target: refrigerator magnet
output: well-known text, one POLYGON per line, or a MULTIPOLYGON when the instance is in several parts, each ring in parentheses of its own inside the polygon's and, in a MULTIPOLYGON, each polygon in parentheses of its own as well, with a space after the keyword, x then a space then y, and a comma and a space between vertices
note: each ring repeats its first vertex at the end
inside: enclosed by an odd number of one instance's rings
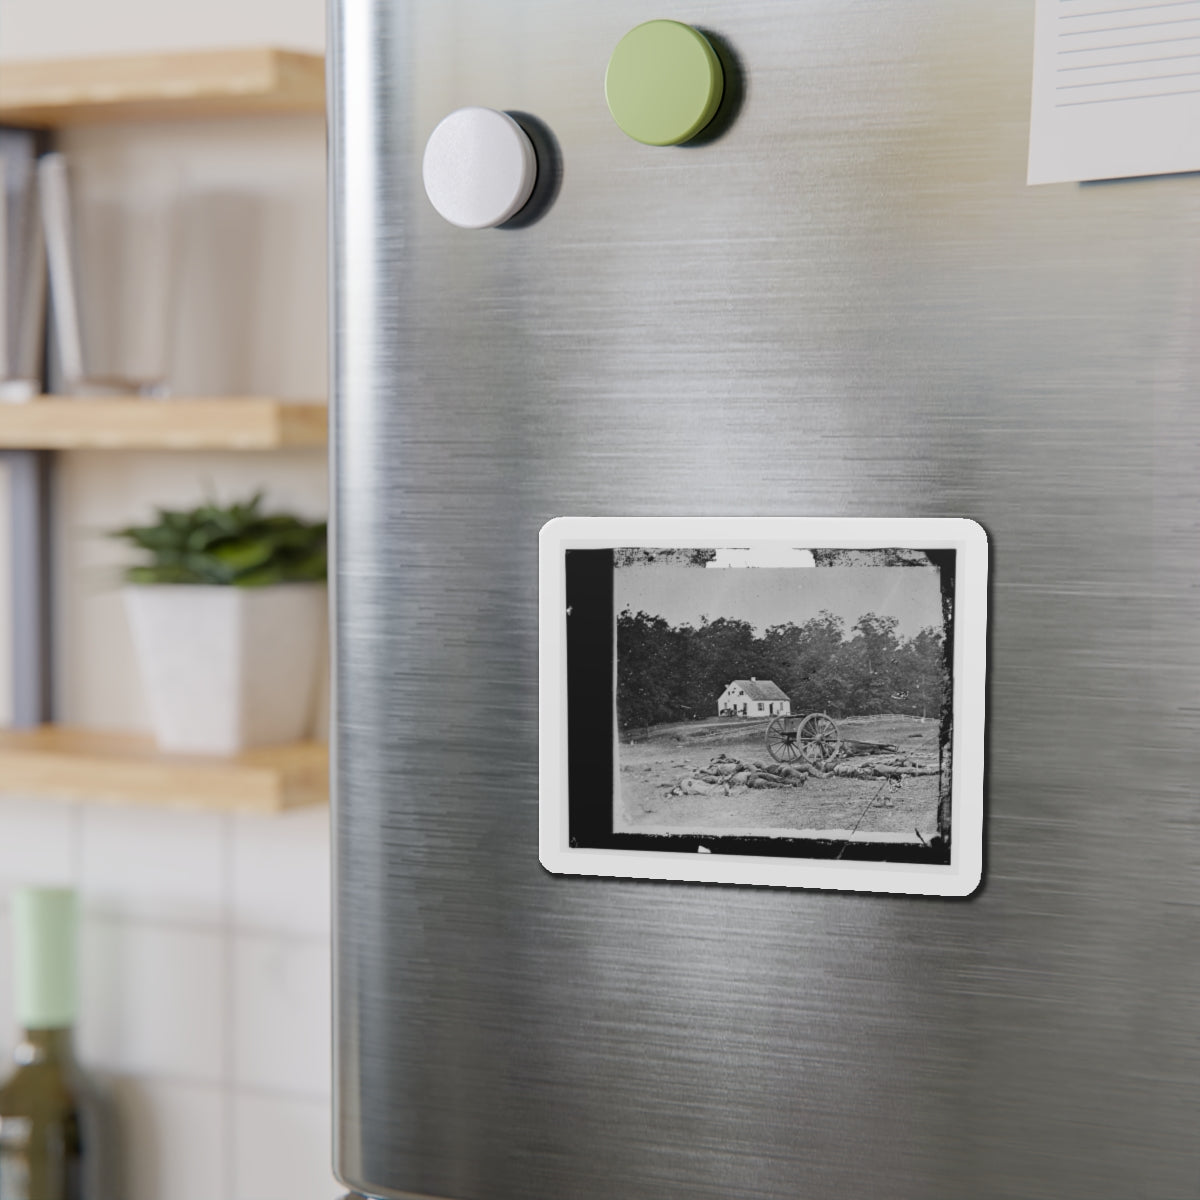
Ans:
POLYGON ((540 860, 554 874, 966 897, 980 885, 982 869, 987 540, 982 527, 967 519, 729 518, 558 518, 542 528, 540 542, 540 860))

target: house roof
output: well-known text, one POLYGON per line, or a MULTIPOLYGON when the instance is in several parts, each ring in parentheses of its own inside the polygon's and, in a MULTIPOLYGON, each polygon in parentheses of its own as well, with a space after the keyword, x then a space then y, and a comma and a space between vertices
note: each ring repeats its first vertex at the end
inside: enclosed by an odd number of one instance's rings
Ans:
POLYGON ((768 680, 759 680, 737 679, 727 686, 739 686, 746 695, 748 699, 756 701, 788 701, 789 697, 773 682, 768 680))

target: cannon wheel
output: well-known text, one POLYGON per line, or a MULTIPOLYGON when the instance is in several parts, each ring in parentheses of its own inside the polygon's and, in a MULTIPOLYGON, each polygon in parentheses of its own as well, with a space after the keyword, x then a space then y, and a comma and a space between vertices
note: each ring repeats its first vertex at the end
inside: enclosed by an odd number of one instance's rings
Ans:
POLYGON ((806 715, 799 723, 797 733, 799 752, 813 766, 823 766, 833 761, 841 752, 841 738, 836 724, 829 716, 819 713, 806 715))
POLYGON ((773 759, 783 763, 793 762, 800 758, 802 753, 799 741, 800 718, 791 716, 777 716, 769 722, 766 732, 766 743, 767 749, 773 759))

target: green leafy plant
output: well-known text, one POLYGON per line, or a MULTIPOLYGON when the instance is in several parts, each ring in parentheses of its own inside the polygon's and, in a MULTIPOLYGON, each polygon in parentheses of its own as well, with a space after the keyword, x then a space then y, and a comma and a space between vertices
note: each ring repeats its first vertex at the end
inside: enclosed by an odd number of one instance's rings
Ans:
POLYGON ((246 502, 223 507, 211 503, 186 511, 159 510, 157 523, 114 530, 111 536, 129 542, 152 556, 151 563, 127 568, 123 577, 132 584, 195 584, 254 587, 285 583, 324 581, 327 573, 326 522, 308 522, 289 514, 263 514, 261 492, 246 502))

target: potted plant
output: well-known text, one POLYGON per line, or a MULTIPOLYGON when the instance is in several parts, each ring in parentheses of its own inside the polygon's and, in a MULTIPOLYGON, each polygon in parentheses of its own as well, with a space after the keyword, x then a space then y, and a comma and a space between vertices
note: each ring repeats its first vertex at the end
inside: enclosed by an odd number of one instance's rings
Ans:
POLYGON ((127 609, 156 737, 163 751, 230 755, 247 747, 298 740, 310 731, 325 640, 326 523, 262 512, 260 494, 245 502, 224 507, 209 503, 188 511, 159 510, 154 524, 124 528, 112 534, 148 553, 151 561, 125 570, 127 609))

